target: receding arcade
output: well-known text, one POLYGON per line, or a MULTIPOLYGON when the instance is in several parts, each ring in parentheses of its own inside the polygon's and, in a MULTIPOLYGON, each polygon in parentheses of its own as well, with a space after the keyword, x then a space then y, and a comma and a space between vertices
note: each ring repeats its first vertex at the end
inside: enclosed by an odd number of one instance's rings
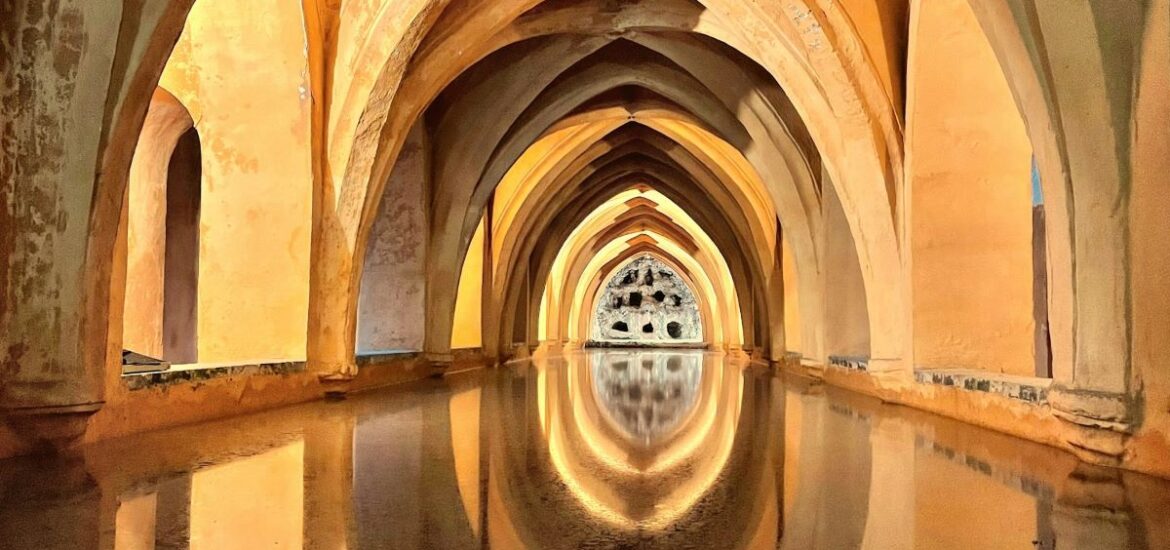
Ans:
POLYGON ((1 456, 377 387, 406 379, 618 342, 611 330, 729 354, 1071 450, 1090 461, 1170 476, 1170 395, 1166 240, 1170 146, 1161 121, 1170 118, 1170 11, 1165 0, 1108 3, 986 0, 378 0, 245 3, 217 0, 132 3, 92 0, 71 3, 69 21, 85 39, 84 56, 74 56, 56 21, 22 2, 0 26, 6 39, 30 31, 53 39, 21 41, 2 57, 18 85, 0 90, 5 116, 0 174, 7 203, 0 238, 3 407, 11 420, 0 431, 1 456), (217 372, 184 402, 132 375, 134 370, 217 372), (657 298, 653 282, 620 282, 631 265, 651 265, 681 285, 657 298), (961 391, 967 380, 1003 391, 961 391))

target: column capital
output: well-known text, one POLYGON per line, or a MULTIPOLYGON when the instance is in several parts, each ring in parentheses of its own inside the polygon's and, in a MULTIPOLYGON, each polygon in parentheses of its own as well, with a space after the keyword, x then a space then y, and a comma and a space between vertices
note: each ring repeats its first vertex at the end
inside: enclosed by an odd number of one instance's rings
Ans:
POLYGON ((104 401, 83 404, 56 406, 47 406, 16 408, 0 408, 3 422, 26 443, 35 449, 57 452, 66 451, 80 442, 86 431, 89 418, 104 406, 104 401))

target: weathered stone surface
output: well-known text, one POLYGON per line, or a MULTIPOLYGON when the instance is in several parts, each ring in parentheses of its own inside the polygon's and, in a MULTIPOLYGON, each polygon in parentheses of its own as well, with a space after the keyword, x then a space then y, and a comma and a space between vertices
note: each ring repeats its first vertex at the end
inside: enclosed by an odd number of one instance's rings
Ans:
POLYGON ((702 323, 694 293, 674 270, 651 256, 641 256, 619 270, 606 286, 598 302, 594 318, 594 341, 653 342, 668 344, 674 342, 694 342, 702 338, 702 323))

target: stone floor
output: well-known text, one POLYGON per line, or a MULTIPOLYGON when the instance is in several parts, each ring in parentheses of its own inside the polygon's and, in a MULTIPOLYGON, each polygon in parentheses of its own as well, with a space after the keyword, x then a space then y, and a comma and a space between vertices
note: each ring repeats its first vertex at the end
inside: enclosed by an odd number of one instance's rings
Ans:
POLYGON ((222 421, 151 433, 92 446, 76 458, 0 461, 0 548, 331 548, 930 548, 1170 548, 1170 482, 1082 464, 1061 451, 726 359, 710 353, 618 350, 590 352, 418 382, 333 403, 320 402, 222 421))

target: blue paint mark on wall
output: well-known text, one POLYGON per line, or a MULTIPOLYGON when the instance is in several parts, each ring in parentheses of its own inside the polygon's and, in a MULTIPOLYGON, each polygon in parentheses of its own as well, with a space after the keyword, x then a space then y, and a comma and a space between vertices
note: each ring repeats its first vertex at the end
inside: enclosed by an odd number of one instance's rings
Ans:
POLYGON ((1037 164, 1034 156, 1033 155, 1031 177, 1032 181, 1032 202, 1033 206, 1038 206, 1044 204, 1044 200, 1043 195, 1040 176, 1037 164))

